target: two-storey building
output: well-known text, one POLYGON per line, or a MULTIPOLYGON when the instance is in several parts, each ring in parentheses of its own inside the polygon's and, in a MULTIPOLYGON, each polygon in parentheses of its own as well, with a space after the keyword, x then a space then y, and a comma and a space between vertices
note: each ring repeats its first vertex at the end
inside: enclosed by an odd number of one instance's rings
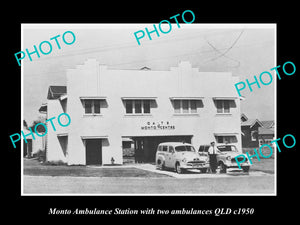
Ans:
POLYGON ((48 129, 47 153, 46 157, 48 161, 55 161, 60 160, 69 164, 119 164, 123 164, 122 143, 126 140, 132 140, 136 153, 146 162, 154 162, 157 145, 162 142, 173 141, 182 141, 192 143, 197 150, 200 144, 208 144, 212 141, 219 143, 234 143, 241 152, 240 100, 233 85, 238 81, 238 77, 234 77, 230 72, 199 72, 198 68, 193 68, 189 62, 180 62, 178 67, 172 67, 167 71, 154 71, 146 67, 139 70, 129 70, 111 69, 93 59, 89 59, 83 64, 67 70, 67 87, 50 86, 48 91, 47 114, 48 119, 66 111, 71 117, 71 124, 67 127, 60 127, 55 131, 48 129))

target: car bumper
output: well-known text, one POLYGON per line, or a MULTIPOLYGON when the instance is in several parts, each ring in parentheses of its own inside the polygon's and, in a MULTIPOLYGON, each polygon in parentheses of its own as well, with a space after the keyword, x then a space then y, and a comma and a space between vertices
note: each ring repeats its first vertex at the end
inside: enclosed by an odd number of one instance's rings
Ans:
POLYGON ((209 163, 186 163, 188 164, 183 164, 182 163, 181 168, 186 169, 198 169, 205 168, 209 168, 209 163))
POLYGON ((227 168, 237 168, 241 167, 242 168, 243 167, 250 166, 250 163, 241 163, 238 167, 238 164, 236 163, 227 163, 225 164, 227 168))

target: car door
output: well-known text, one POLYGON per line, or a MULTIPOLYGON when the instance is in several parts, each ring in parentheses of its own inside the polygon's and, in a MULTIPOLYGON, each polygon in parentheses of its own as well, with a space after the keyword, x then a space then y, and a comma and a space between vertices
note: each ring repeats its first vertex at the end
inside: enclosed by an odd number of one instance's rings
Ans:
POLYGON ((210 146, 206 145, 208 146, 204 146, 204 156, 208 156, 208 150, 210 146))
POLYGON ((200 145, 198 152, 200 156, 203 156, 204 154, 204 146, 202 145, 200 145))
POLYGON ((168 155, 169 167, 174 168, 175 168, 176 158, 175 150, 173 146, 169 146, 168 149, 168 155))
POLYGON ((205 145, 201 145, 199 149, 199 155, 202 156, 208 156, 208 152, 209 146, 205 145))
POLYGON ((162 147, 162 152, 164 156, 165 160, 165 165, 166 167, 170 167, 170 164, 169 159, 170 161, 169 157, 168 146, 164 145, 162 147))

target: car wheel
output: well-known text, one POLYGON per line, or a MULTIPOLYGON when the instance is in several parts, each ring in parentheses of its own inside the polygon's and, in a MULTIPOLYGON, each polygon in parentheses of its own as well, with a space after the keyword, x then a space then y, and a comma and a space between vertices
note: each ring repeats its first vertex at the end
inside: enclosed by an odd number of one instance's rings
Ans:
POLYGON ((244 173, 245 172, 249 172, 250 166, 244 166, 246 167, 242 167, 244 173))
POLYGON ((165 170, 166 169, 165 166, 165 162, 163 161, 161 165, 161 170, 165 170))
POLYGON ((206 173, 207 172, 207 168, 204 168, 200 169, 201 173, 206 173))
POLYGON ((222 162, 220 162, 220 172, 222 173, 226 173, 227 172, 227 168, 225 164, 222 162))
POLYGON ((159 158, 157 161, 157 167, 155 168, 162 170, 166 169, 165 168, 165 164, 163 160, 162 162, 159 158))
POLYGON ((183 173, 183 169, 181 168, 179 163, 178 161, 175 165, 175 170, 178 174, 182 174, 183 173))

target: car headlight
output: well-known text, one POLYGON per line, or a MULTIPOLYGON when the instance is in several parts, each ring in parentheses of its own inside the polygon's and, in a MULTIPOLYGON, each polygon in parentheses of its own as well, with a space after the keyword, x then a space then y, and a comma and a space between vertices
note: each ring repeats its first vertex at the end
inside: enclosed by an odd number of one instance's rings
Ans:
POLYGON ((187 159, 185 157, 184 159, 183 157, 182 162, 186 163, 187 159))
POLYGON ((226 160, 230 161, 231 160, 231 156, 228 156, 227 155, 226 160))

